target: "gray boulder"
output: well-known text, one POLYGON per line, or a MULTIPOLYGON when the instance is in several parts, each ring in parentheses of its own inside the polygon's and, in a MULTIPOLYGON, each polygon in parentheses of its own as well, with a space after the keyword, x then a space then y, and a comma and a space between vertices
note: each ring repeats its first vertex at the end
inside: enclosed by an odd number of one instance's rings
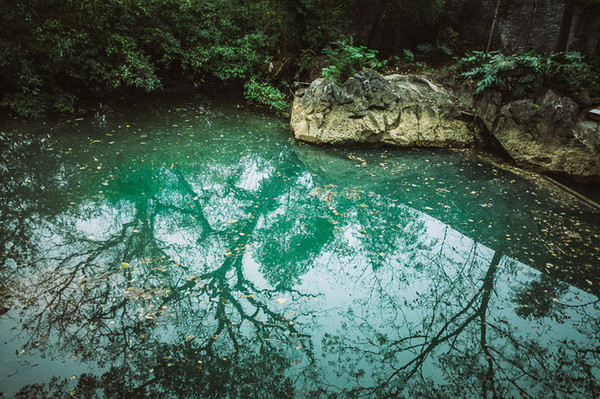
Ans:
POLYGON ((326 79, 317 79, 305 91, 297 93, 293 105, 291 119, 291 127, 297 139, 311 143, 343 145, 367 143, 378 143, 406 147, 422 146, 431 147, 466 147, 474 144, 475 138, 469 123, 462 120, 459 110, 454 104, 448 92, 423 77, 394 75, 384 77, 371 70, 364 70, 351 77, 341 87, 326 79))
MULTIPOLYGON (((576 103, 569 98, 559 96, 550 89, 539 104, 529 99, 516 101, 503 106, 493 124, 487 123, 491 128, 491 132, 505 150, 518 164, 544 172, 560 173, 578 177, 600 176, 599 137, 596 123, 590 122, 576 122, 579 109, 576 103)), ((481 114, 487 115, 490 107, 486 105, 479 109, 481 114)))

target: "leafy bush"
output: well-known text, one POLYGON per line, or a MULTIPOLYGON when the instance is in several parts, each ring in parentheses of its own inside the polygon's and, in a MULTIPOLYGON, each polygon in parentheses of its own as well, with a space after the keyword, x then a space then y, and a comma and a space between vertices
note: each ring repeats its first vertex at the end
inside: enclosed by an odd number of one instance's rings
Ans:
POLYGON ((241 0, 104 0, 70 0, 66 1, 46 0, 7 0, 10 4, 0 15, 1 36, 0 43, 0 103, 25 116, 40 116, 47 111, 72 112, 83 99, 123 91, 139 90, 150 92, 161 88, 165 83, 189 78, 197 82, 209 79, 244 81, 263 72, 271 58, 270 52, 276 47, 272 39, 266 35, 262 24, 263 13, 254 3, 241 0))
MULTIPOLYGON (((331 65, 323 71, 323 75, 340 82, 361 69, 381 67, 375 50, 353 44, 352 40, 331 41, 347 32, 361 27, 364 12, 372 11, 381 17, 376 26, 362 26, 384 38, 396 38, 396 33, 404 33, 423 39, 423 31, 434 31, 430 28, 443 13, 445 0, 397 0, 372 3, 362 0, 335 2, 328 0, 254 0, 4 0, 0 20, 0 106, 6 106, 25 116, 40 116, 47 112, 76 112, 85 100, 132 92, 151 92, 172 84, 185 84, 200 87, 206 82, 233 81, 238 89, 244 85, 248 96, 258 102, 261 97, 268 103, 281 104, 262 78, 270 75, 271 80, 297 79, 310 68, 312 55, 316 55, 329 43, 325 51, 331 65)), ((404 58, 414 61, 414 54, 407 50, 404 58)))
POLYGON ((403 54, 405 59, 410 62, 414 62, 416 58, 414 52, 409 49, 403 49, 403 54))
POLYGON ((260 81, 253 77, 244 85, 244 95, 247 100, 256 104, 268 106, 271 109, 285 114, 289 109, 289 104, 284 93, 270 83, 265 81, 260 81))
POLYGON ((479 94, 490 88, 494 88, 509 92, 518 97, 524 96, 531 89, 544 85, 563 85, 570 89, 580 88, 587 84, 591 76, 589 67, 585 62, 583 56, 577 52, 563 52, 545 56, 533 51, 520 55, 506 55, 497 51, 487 54, 477 51, 459 60, 467 70, 460 75, 463 77, 473 79, 477 82, 474 93, 479 94))
POLYGON ((339 84, 343 83, 346 79, 353 75, 358 71, 369 68, 379 68, 383 65, 376 59, 378 51, 366 48, 365 46, 354 46, 352 39, 348 40, 342 40, 334 42, 324 49, 324 54, 328 57, 331 64, 329 67, 323 68, 322 73, 323 77, 330 79, 339 84))

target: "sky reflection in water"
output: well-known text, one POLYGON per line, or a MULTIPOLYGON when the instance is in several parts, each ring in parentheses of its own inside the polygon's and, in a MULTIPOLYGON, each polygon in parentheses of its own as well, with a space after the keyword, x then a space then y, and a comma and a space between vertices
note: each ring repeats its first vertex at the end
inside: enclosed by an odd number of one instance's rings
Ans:
POLYGON ((424 150, 336 150, 293 143, 282 120, 226 105, 142 108, 122 116, 107 109, 92 120, 65 122, 52 127, 16 124, 2 133, 0 212, 0 395, 100 397, 328 397, 593 397, 598 390, 600 345, 599 276, 600 215, 561 198, 559 194, 491 165, 473 155, 424 150))

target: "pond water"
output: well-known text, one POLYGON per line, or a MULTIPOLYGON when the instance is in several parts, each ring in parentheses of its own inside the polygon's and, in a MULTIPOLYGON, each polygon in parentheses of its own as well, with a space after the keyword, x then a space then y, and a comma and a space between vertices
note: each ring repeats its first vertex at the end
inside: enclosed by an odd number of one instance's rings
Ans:
POLYGON ((378 149, 374 150, 320 148, 293 142, 285 121, 216 100, 196 99, 140 105, 130 109, 105 108, 93 117, 50 123, 6 123, 0 134, 0 397, 305 398, 393 397, 452 398, 521 397, 592 398, 600 393, 600 213, 530 179, 495 166, 476 154, 447 151, 378 149))

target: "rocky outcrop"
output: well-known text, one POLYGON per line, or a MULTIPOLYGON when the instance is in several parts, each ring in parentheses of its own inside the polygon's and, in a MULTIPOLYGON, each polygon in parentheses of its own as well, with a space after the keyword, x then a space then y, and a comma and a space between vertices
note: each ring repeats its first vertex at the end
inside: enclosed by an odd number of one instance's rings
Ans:
POLYGON ((573 132, 576 139, 587 147, 590 153, 592 153, 595 157, 596 162, 600 162, 600 124, 592 121, 583 121, 577 123, 573 132))
POLYGON ((465 147, 471 145, 476 141, 469 123, 461 119, 461 114, 445 90, 422 77, 394 75, 384 77, 371 70, 364 70, 350 78, 340 87, 328 80, 316 79, 309 88, 297 94, 292 108, 291 126, 296 138, 300 140, 314 143, 344 145, 366 143, 378 143, 398 146, 465 147))
POLYGON ((492 94, 485 96, 475 104, 477 114, 480 116, 491 133, 508 155, 520 165, 543 172, 550 172, 583 178, 585 177, 600 176, 600 141, 596 124, 592 122, 577 122, 579 107, 572 99, 559 96, 550 89, 539 102, 530 99, 520 100, 501 106, 497 95, 492 94))
POLYGON ((383 77, 370 69, 358 73, 339 86, 327 80, 317 79, 305 90, 297 93, 292 109, 291 126, 296 138, 310 143, 341 145, 368 144, 384 144, 405 147, 466 147, 483 144, 510 157, 518 164, 535 170, 582 178, 600 178, 600 129, 598 123, 590 121, 578 121, 579 108, 573 100, 558 95, 551 90, 538 100, 526 99, 505 104, 499 92, 488 92, 476 100, 470 95, 465 98, 464 90, 453 94, 423 77, 394 75, 383 77), (468 112, 460 111, 457 104, 471 112, 471 118, 464 118, 468 112))

